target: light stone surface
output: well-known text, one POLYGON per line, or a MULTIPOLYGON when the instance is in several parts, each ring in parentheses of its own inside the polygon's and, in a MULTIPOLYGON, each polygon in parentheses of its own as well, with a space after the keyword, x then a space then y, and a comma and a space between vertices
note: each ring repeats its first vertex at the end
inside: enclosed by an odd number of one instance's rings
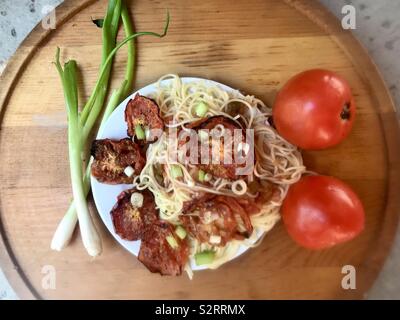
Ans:
MULTIPOLYGON (((343 17, 341 11, 344 5, 353 5, 356 9, 356 28, 354 32, 368 50, 379 68, 394 98, 398 109, 400 105, 400 63, 398 59, 400 55, 400 0, 319 0, 339 18, 343 17)), ((62 0, 0 0, 0 72, 4 69, 7 60, 15 51, 20 43, 44 15, 43 8, 48 5, 55 6, 62 2, 62 0)), ((400 299, 400 275, 398 271, 400 264, 400 231, 399 231, 391 253, 378 279, 366 297, 370 299, 400 299)), ((17 298, 0 269, 0 299, 15 299, 17 298)))

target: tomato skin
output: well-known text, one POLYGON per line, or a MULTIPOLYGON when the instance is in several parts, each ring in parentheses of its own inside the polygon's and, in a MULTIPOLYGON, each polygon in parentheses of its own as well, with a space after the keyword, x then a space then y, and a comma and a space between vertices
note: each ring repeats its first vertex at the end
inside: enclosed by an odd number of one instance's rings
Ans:
POLYGON ((340 180, 329 176, 305 176, 290 187, 287 195, 283 202, 282 209, 283 221, 289 234, 295 242, 304 247, 317 250, 331 247, 337 244, 345 242, 350 240, 357 236, 364 228, 365 220, 365 214, 361 201, 352 189, 346 184, 340 180))
POLYGON ((346 138, 350 132, 354 122, 356 111, 355 103, 349 85, 345 80, 335 73, 327 70, 317 69, 313 69, 300 73, 289 80, 279 92, 275 101, 273 109, 273 119, 276 127, 281 136, 291 143, 305 150, 318 150, 328 148, 336 145, 346 138))

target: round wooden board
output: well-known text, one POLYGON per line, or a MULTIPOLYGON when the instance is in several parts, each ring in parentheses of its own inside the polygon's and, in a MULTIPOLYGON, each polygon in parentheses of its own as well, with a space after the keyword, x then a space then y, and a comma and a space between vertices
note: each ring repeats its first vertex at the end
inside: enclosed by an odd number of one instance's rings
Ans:
MULTIPOLYGON (((61 46, 63 58, 76 58, 82 70, 81 84, 84 88, 82 96, 86 99, 96 79, 101 51, 101 32, 91 23, 91 17, 103 17, 107 1, 88 1, 68 0, 56 10, 57 30, 44 30, 39 24, 24 42, 10 62, 1 78, 0 99, 0 206, 1 228, 0 254, 1 266, 21 298, 109 298, 122 299, 133 298, 154 299, 173 298, 247 299, 274 298, 362 298, 375 279, 390 248, 398 222, 400 181, 399 160, 399 129, 392 101, 378 72, 365 51, 350 33, 342 30, 338 21, 315 1, 249 0, 245 1, 211 0, 177 1, 129 1, 137 30, 161 31, 166 7, 170 10, 172 19, 169 35, 165 39, 143 38, 139 39, 138 66, 136 87, 141 87, 168 73, 213 79, 255 95, 271 105, 277 91, 288 78, 303 70, 318 67, 337 71, 350 82, 358 107, 358 117, 350 137, 338 147, 325 151, 304 153, 305 162, 311 170, 336 176, 348 182, 360 196, 366 208, 366 227, 361 236, 351 242, 326 251, 312 252, 298 247, 290 240, 280 223, 267 236, 261 245, 218 270, 198 272, 191 282, 186 276, 172 278, 149 273, 137 260, 114 241, 98 218, 97 223, 104 240, 104 254, 94 260, 88 257, 77 234, 71 246, 61 253, 50 251, 49 244, 56 226, 71 201, 68 162, 66 120, 62 91, 56 70, 51 63, 57 46, 61 46), (341 286, 343 265, 354 265, 357 272, 357 290, 343 290, 341 286), (53 266, 56 273, 56 289, 46 289, 47 266, 53 266)), ((123 78, 125 57, 124 51, 118 57, 114 70, 114 86, 123 78)))

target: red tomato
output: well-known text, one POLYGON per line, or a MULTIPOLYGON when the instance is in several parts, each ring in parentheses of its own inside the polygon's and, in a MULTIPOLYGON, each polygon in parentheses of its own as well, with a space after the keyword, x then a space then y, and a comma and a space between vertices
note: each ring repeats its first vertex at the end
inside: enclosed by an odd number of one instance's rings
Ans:
POLYGON ((273 121, 280 135, 293 144, 303 149, 310 150, 324 149, 336 145, 342 141, 350 132, 354 122, 356 109, 354 100, 348 83, 342 78, 333 72, 325 70, 316 69, 303 72, 291 78, 279 92, 275 101, 273 109, 273 121))
POLYGON ((360 233, 364 229, 365 214, 362 204, 355 192, 345 183, 335 178, 326 176, 304 176, 296 183, 290 187, 282 206, 282 214, 284 223, 289 234, 299 245, 311 249, 320 249, 327 248, 352 239, 360 233))

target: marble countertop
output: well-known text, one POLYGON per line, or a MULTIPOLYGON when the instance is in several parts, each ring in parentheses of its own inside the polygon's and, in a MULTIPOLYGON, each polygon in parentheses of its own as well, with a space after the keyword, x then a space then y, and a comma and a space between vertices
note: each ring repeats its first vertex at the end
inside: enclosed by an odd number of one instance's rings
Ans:
MULTIPOLYGON (((353 5, 356 10, 356 28, 354 32, 368 50, 379 68, 395 101, 397 108, 400 108, 400 63, 397 59, 400 55, 400 1, 388 0, 319 0, 337 16, 342 17, 341 9, 345 5, 353 5)), ((45 14, 44 8, 49 5, 56 6, 63 0, 0 0, 0 73, 4 68, 8 59, 15 51, 20 43, 45 14)), ((367 295, 367 299, 400 299, 400 276, 398 272, 400 264, 400 228, 399 230, 392 251, 386 262, 384 267, 373 287, 367 295)), ((0 269, 0 299, 18 299, 17 294, 16 296, 0 269)))

